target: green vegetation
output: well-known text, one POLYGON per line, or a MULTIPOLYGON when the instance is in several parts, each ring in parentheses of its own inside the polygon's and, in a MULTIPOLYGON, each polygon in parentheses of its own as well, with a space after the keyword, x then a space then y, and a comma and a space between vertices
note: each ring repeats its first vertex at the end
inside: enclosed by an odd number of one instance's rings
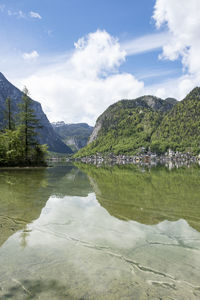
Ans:
POLYGON ((182 152, 191 152, 195 154, 200 153, 200 88, 195 88, 184 100, 178 103, 172 109, 163 119, 160 125, 155 132, 152 137, 152 149, 156 150, 156 152, 162 152, 166 151, 169 147, 174 150, 182 152))
POLYGON ((195 88, 183 101, 177 102, 173 99, 162 100, 152 96, 146 96, 133 100, 122 100, 112 105, 97 119, 96 128, 99 126, 100 130, 91 143, 77 153, 74 157, 81 157, 94 154, 98 152, 102 153, 127 154, 140 154, 142 149, 149 150, 158 154, 164 154, 170 148, 175 151, 186 152, 190 152, 196 155, 200 152, 200 88, 195 88))
POLYGON ((28 91, 25 87, 23 95, 22 100, 19 106, 20 112, 15 118, 16 122, 15 124, 14 120, 12 113, 12 101, 10 98, 6 99, 6 103, 5 118, 4 122, 6 127, 1 131, 0 136, 0 166, 32 166, 45 165, 45 158, 47 151, 47 145, 39 145, 37 141, 37 137, 38 135, 36 130, 40 127, 39 122, 35 117, 35 113, 32 107, 32 102, 28 95, 28 91))
POLYGON ((92 143, 78 153, 85 154, 89 151, 92 155, 97 152, 113 152, 114 154, 129 153, 135 154, 142 147, 149 148, 152 132, 154 132, 158 125, 161 117, 159 113, 149 109, 145 108, 142 109, 138 107, 134 109, 129 109, 119 108, 116 113, 112 115, 112 118, 106 119, 97 139, 92 143))

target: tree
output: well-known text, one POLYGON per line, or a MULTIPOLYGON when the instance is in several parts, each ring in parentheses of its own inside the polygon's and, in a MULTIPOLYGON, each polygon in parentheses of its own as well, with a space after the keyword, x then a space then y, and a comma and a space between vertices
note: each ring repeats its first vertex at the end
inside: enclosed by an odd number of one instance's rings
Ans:
POLYGON ((24 165, 24 155, 23 146, 21 142, 21 133, 19 129, 19 128, 16 130, 6 130, 4 133, 0 134, 0 165, 11 166, 20 165, 24 165))
POLYGON ((32 100, 30 99, 28 89, 25 87, 23 91, 22 101, 19 105, 20 112, 19 115, 19 123, 22 139, 22 141, 24 148, 25 159, 27 163, 31 158, 31 153, 34 148, 39 145, 38 144, 37 137, 38 133, 36 131, 37 128, 42 128, 39 124, 39 120, 36 118, 34 109, 32 107, 32 100))
POLYGON ((11 97, 8 97, 5 102, 5 111, 4 115, 5 117, 6 129, 10 130, 14 130, 15 126, 12 114, 12 102, 10 98, 11 97))
POLYGON ((47 153, 47 145, 39 145, 37 138, 38 136, 37 128, 41 128, 39 121, 36 117, 34 109, 32 107, 33 103, 29 96, 27 88, 24 88, 23 93, 22 100, 19 106, 19 110, 18 119, 16 122, 16 129, 13 121, 12 110, 12 106, 11 99, 7 98, 5 102, 6 106, 5 111, 5 119, 4 117, 5 128, 0 134, 0 166, 28 166, 32 165, 37 166, 46 166, 45 160, 47 153))

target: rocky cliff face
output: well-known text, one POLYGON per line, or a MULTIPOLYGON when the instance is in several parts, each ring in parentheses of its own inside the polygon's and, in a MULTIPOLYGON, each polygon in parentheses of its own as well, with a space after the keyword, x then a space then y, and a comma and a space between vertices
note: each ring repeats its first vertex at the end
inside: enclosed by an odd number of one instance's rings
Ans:
MULTIPOLYGON (((40 103, 36 101, 32 100, 33 105, 32 106, 35 112, 37 119, 39 119, 40 123, 42 127, 39 131, 39 136, 38 140, 40 144, 46 144, 49 146, 49 150, 54 152, 65 153, 72 153, 72 150, 65 144, 64 144, 60 138, 55 132, 49 121, 43 111, 40 103)), ((21 101, 23 95, 21 91, 13 85, 6 79, 2 73, 0 73, 0 127, 4 126, 3 125, 4 114, 5 106, 5 101, 9 96, 12 102, 12 110, 14 114, 18 114, 18 105, 21 101)))
POLYGON ((158 98, 154 96, 148 96, 143 96, 136 99, 130 100, 123 100, 119 101, 108 107, 105 112, 101 115, 99 117, 96 122, 96 124, 88 142, 88 144, 89 144, 96 140, 100 131, 104 127, 105 123, 109 123, 111 124, 113 119, 113 115, 117 114, 120 109, 123 109, 134 110, 140 107, 141 108, 141 112, 142 114, 142 109, 148 109, 152 110, 156 112, 165 113, 172 109, 172 108, 177 102, 177 100, 173 98, 168 98, 165 100, 158 98))
POLYGON ((60 136, 64 143, 70 147, 74 151, 76 151, 82 148, 87 145, 87 144, 89 137, 93 130, 93 127, 92 127, 85 123, 70 124, 66 124, 62 121, 58 122, 51 123, 56 133, 60 136))

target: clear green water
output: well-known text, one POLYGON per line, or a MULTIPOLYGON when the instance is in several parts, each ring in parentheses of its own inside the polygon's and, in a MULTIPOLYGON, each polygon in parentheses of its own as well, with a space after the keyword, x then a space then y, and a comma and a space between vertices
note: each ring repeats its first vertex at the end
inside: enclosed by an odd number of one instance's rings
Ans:
POLYGON ((17 300, 30 299, 115 299, 200 299, 200 170, 198 166, 169 170, 163 167, 159 167, 151 169, 140 169, 135 166, 115 166, 111 168, 98 168, 94 166, 82 165, 68 165, 44 169, 20 169, 0 170, 0 299, 13 299, 17 300))

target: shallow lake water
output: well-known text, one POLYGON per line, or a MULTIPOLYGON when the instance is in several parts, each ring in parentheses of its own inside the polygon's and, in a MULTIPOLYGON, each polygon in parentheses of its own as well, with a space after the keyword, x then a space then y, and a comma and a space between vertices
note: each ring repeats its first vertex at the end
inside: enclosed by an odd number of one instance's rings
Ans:
POLYGON ((0 299, 12 299, 16 300, 31 299, 86 299, 178 299, 183 300, 200 299, 200 167, 195 165, 190 167, 169 170, 164 167, 157 167, 150 169, 131 165, 125 166, 101 167, 68 164, 44 169, 10 169, 0 170, 0 299))

